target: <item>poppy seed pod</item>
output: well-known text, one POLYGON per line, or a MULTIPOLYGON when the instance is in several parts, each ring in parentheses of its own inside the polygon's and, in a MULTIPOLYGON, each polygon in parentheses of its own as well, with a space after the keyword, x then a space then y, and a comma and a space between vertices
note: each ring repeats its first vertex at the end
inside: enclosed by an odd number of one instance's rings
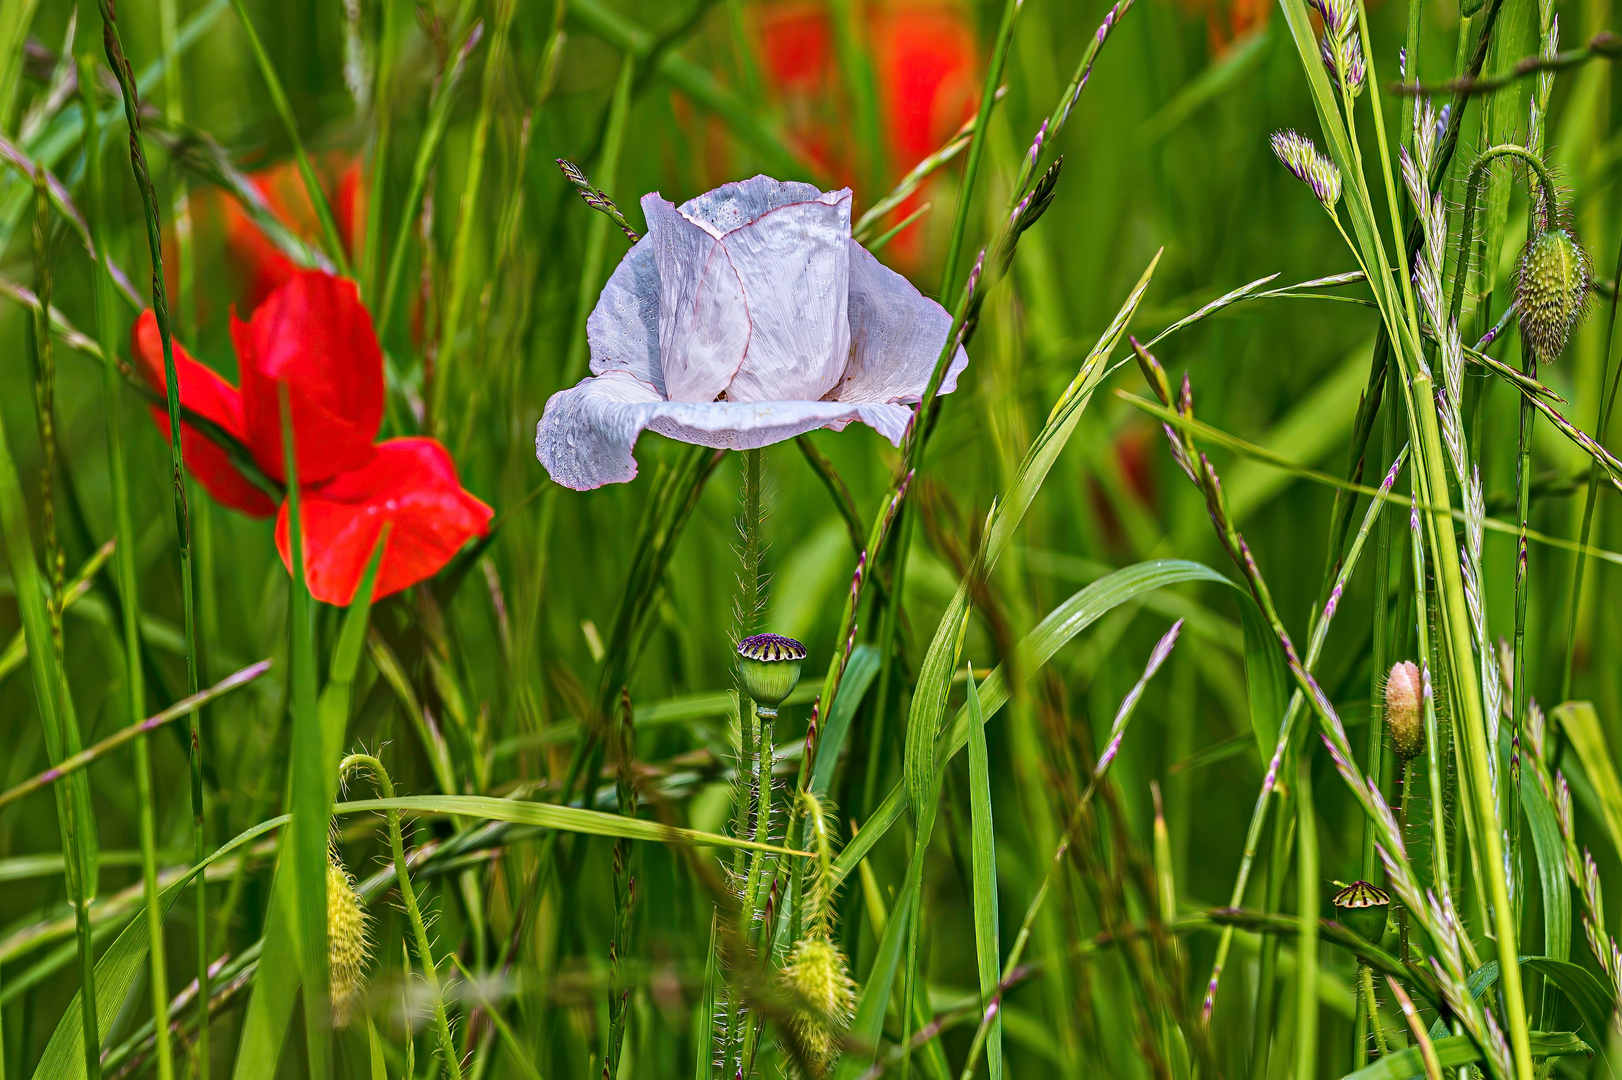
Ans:
POLYGON ((798 1000, 792 1003, 794 1033, 798 1037, 811 1076, 817 1078, 827 1075, 839 1049, 837 1035, 848 1027, 855 1005, 855 984, 849 974, 846 959, 838 947, 821 935, 813 935, 796 943, 782 974, 782 983, 798 1000))
POLYGON ((798 683, 802 663, 807 655, 804 645, 792 638, 770 633, 763 633, 746 638, 738 643, 739 669, 744 689, 763 714, 775 715, 776 709, 789 695, 798 683))
POLYGON ((1570 335, 1586 311, 1591 273, 1589 257, 1569 230, 1555 226, 1529 238, 1522 252, 1514 292, 1520 311, 1520 321, 1525 348, 1541 363, 1554 362, 1564 350, 1570 335))
POLYGON ((1420 673, 1416 663, 1405 661, 1393 665, 1386 679, 1385 694, 1385 721, 1395 755, 1406 761, 1417 756, 1424 748, 1424 729, 1422 715, 1422 687, 1420 673))
POLYGON ((1382 936, 1391 897, 1383 890, 1366 881, 1358 880, 1343 888, 1331 898, 1336 911, 1337 921, 1370 942, 1377 944, 1382 936))
POLYGON ((334 1027, 346 1027, 364 988, 364 970, 370 954, 369 917, 348 873, 334 852, 330 852, 327 879, 328 939, 332 1020, 334 1027))

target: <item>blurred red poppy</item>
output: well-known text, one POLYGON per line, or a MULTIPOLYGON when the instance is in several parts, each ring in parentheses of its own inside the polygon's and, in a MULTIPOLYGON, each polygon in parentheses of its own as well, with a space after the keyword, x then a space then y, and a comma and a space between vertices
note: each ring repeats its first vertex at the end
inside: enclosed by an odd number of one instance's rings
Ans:
MULTIPOLYGON (((950 0, 902 0, 870 6, 866 26, 879 94, 881 134, 889 167, 884 183, 894 182, 946 142, 977 106, 976 39, 967 8, 950 0)), ((843 92, 832 44, 832 29, 826 5, 798 0, 777 0, 762 7, 760 22, 762 66, 785 111, 790 135, 803 154, 831 176, 848 183, 854 175, 854 163, 849 155, 850 119, 833 106, 843 92)), ((904 264, 917 256, 918 230, 910 227, 892 241, 891 252, 904 264)), ((917 192, 892 214, 897 222, 921 205, 924 196, 917 192)))
MULTIPOLYGON (((234 199, 222 200, 228 253, 244 280, 243 300, 250 309, 255 308, 272 292, 293 277, 299 267, 269 239, 234 199)), ((284 162, 252 174, 248 177, 278 220, 307 243, 319 247, 321 235, 318 219, 295 163, 284 162)), ((323 185, 339 231, 352 259, 357 252, 365 218, 366 190, 360 161, 334 153, 321 166, 329 181, 323 185)))
MULTIPOLYGON (((316 599, 342 606, 352 599, 383 523, 393 523, 374 595, 381 598, 435 574, 471 537, 486 532, 492 509, 461 488, 449 453, 432 438, 395 439, 373 444, 382 420, 384 391, 382 358, 372 324, 353 283, 324 272, 294 269, 286 282, 267 297, 247 322, 231 318, 241 380, 240 390, 175 346, 181 403, 240 442, 263 473, 285 483, 278 384, 288 385, 304 512, 307 583, 316 599)), ((245 476, 206 432, 184 423, 181 442, 190 471, 218 502, 258 518, 277 513, 275 501, 245 476)), ((152 310, 140 316, 133 331, 134 351, 145 379, 161 391, 165 386, 161 341, 152 310)), ((290 566, 286 501, 278 514, 277 543, 284 562, 290 566)), ((166 410, 153 408, 153 417, 167 437, 166 410)))

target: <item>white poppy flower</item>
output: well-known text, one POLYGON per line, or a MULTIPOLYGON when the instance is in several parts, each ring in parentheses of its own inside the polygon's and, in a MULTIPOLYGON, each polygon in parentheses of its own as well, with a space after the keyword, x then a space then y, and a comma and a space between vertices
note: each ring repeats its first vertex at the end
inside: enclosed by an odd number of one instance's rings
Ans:
MULTIPOLYGON (((716 189, 677 207, 653 193, 641 199, 649 230, 615 269, 587 323, 593 376, 552 396, 537 427, 536 455, 556 482, 579 491, 630 480, 638 473, 632 449, 645 427, 677 440, 719 448, 751 449, 824 427, 840 430, 852 420, 868 424, 898 446, 951 327, 950 315, 851 239, 850 190, 821 193, 813 186, 758 177, 716 189)), ((968 355, 959 347, 938 392, 951 393, 968 355)))

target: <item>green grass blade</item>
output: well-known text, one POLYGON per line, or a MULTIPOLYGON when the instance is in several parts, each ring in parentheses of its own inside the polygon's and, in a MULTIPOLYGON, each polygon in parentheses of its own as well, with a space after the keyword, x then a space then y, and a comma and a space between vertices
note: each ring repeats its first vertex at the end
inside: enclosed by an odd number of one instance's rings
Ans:
MULTIPOLYGON (((968 672, 967 699, 969 734, 969 775, 971 814, 972 882, 976 952, 982 1010, 990 1007, 1000 980, 1000 952, 996 860, 990 785, 990 766, 979 696, 971 666, 968 672)), ((987 1067, 990 1080, 1003 1080, 1002 1021, 1000 1015, 992 1019, 986 1042, 987 1067)))
POLYGON ((808 789, 819 796, 827 793, 855 713, 878 672, 880 665, 878 649, 865 643, 853 650, 823 730, 819 736, 816 757, 808 789))
MULTIPOLYGON (((1342 1080, 1412 1080, 1425 1077, 1426 1072, 1420 1048, 1412 1047, 1385 1056, 1368 1066, 1345 1076, 1342 1080)), ((1530 1045, 1533 1056, 1540 1058, 1591 1053, 1589 1046, 1573 1033, 1530 1032, 1530 1045)), ((1445 1069, 1472 1065, 1481 1060, 1481 1053, 1467 1035, 1457 1035, 1433 1040, 1433 1045, 1439 1065, 1445 1069)))
MULTIPOLYGON (((98 1030, 106 1031, 120 1010, 145 960, 150 939, 148 925, 144 919, 136 918, 131 921, 96 964, 98 1030)), ((36 1080, 86 1080, 81 1019, 81 999, 77 994, 64 1013, 41 1058, 34 1074, 36 1080)), ((165 887, 160 895, 160 908, 167 913, 188 884, 214 863, 252 841, 289 821, 285 815, 258 824, 238 835, 165 887)))
POLYGON ((389 810, 430 815, 448 815, 537 826, 564 832, 695 846, 730 847, 782 855, 808 856, 808 852, 686 828, 575 807, 482 796, 455 796, 434 795, 340 802, 333 807, 334 815, 389 810))
MULTIPOLYGON (((1182 560, 1153 560, 1115 571, 1072 595, 1054 610, 1020 642, 1017 670, 1029 680, 1061 647, 1108 612, 1152 590, 1181 582, 1206 581, 1240 589, 1235 582, 1203 564, 1182 560)), ((902 815, 907 799, 904 785, 897 784, 834 861, 832 874, 836 881, 843 881, 902 815)), ((999 664, 978 688, 984 720, 993 717, 1009 700, 1010 691, 1004 666, 999 664)), ((966 745, 969 737, 969 723, 965 705, 942 734, 939 752, 942 765, 966 745)))
POLYGON ((1622 853, 1622 782, 1592 702, 1566 702, 1551 711, 1571 742, 1571 748, 1580 760, 1599 801, 1602 822, 1615 851, 1622 853))

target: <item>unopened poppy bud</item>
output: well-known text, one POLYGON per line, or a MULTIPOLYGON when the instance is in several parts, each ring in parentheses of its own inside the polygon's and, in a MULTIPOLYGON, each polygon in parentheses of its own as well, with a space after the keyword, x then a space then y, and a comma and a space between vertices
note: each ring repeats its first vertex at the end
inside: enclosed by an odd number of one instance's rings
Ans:
POLYGON ((813 935, 796 943, 781 976, 783 984, 795 998, 791 1005, 793 1016, 791 1022, 805 1055, 805 1063, 813 1080, 826 1076, 839 1053, 839 1036, 847 1029, 854 1011, 856 985, 850 976, 845 956, 838 947, 825 937, 813 935))
POLYGON ((348 873, 335 852, 329 852, 327 879, 328 942, 332 1020, 334 1028, 347 1026, 364 989, 366 964, 369 958, 371 945, 368 932, 369 917, 348 873))
POLYGON ((1358 880, 1338 891, 1331 899, 1336 911, 1337 921, 1370 942, 1378 944, 1383 932, 1391 897, 1383 890, 1366 881, 1358 880))
POLYGON ((776 708, 788 697, 798 683, 802 663, 807 655, 805 647, 794 639, 771 633, 763 633, 746 638, 738 643, 739 670, 744 690, 766 715, 775 715, 776 708))
POLYGON ((1555 227, 1529 237, 1521 256, 1514 294, 1520 310, 1520 322, 1525 345, 1540 363, 1554 362, 1564 350, 1571 333, 1586 311, 1591 275, 1589 257, 1567 229, 1555 227))
POLYGON ((1417 756, 1424 747, 1424 731, 1422 715, 1422 687, 1420 673, 1416 663, 1405 661, 1393 665, 1386 680, 1385 693, 1385 721, 1394 752, 1400 759, 1407 760, 1417 756))

